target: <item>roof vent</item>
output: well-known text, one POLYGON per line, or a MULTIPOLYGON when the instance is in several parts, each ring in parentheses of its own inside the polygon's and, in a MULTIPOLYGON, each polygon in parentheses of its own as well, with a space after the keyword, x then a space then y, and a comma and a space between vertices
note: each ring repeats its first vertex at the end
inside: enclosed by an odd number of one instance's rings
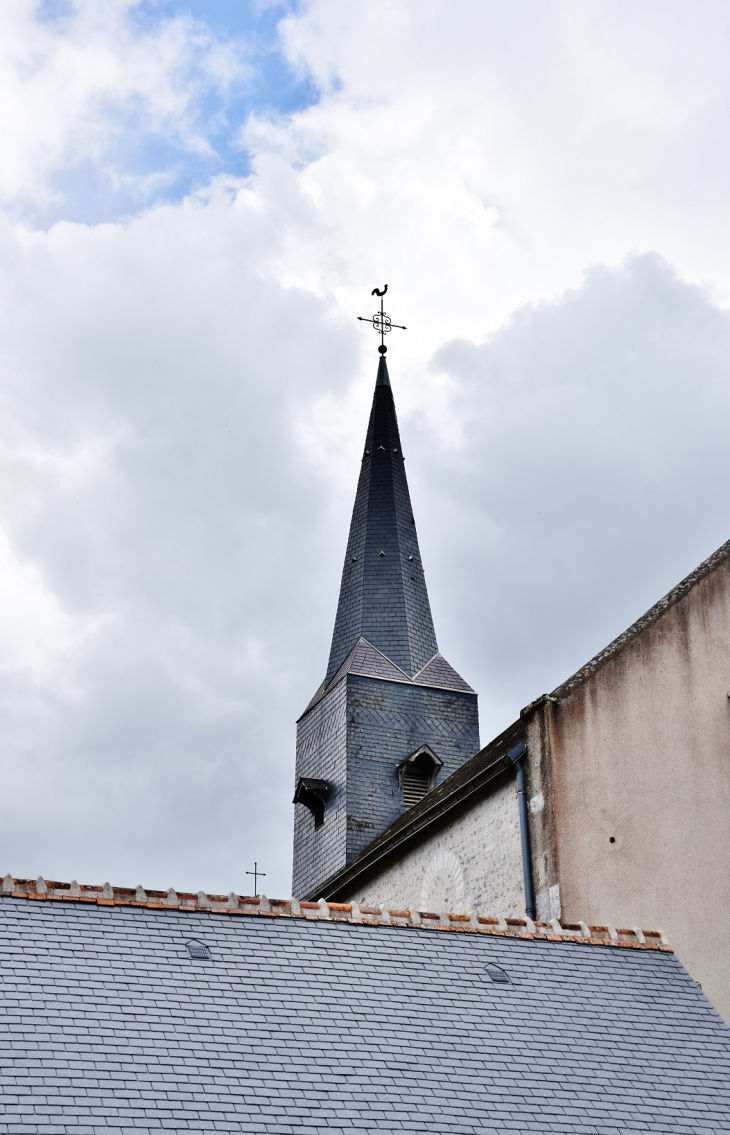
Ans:
POLYGON ((191 959, 196 960, 211 960, 211 953, 209 947, 203 943, 195 941, 188 943, 188 952, 191 959))
POLYGON ((487 976, 495 983, 510 983, 510 980, 505 971, 491 962, 486 967, 487 976))

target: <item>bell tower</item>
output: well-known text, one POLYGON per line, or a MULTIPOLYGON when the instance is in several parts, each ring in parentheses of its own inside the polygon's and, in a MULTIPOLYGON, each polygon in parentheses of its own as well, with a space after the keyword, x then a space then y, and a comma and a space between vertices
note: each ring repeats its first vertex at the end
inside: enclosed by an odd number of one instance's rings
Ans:
POLYGON ((405 811, 479 750, 477 695, 438 651, 411 503, 383 342, 349 535, 330 655, 324 680, 297 723, 293 893, 300 898, 317 898, 325 893, 327 880, 353 859, 405 811))

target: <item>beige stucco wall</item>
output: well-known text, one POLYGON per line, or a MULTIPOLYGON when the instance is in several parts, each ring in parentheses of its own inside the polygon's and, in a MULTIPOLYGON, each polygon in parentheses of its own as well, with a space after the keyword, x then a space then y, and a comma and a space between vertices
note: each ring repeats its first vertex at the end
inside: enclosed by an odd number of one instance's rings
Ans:
POLYGON ((535 843, 552 851, 551 880, 559 879, 563 920, 663 929, 681 960, 730 1023, 730 666, 730 566, 724 562, 559 704, 542 709, 543 742, 533 725, 531 747, 536 765, 552 778, 552 833, 536 832, 535 843))
POLYGON ((460 913, 469 911, 507 917, 524 916, 524 903, 518 806, 514 778, 510 775, 495 786, 491 793, 475 800, 470 808, 449 820, 441 830, 427 836, 398 860, 340 897, 372 905, 386 904, 392 909, 410 909, 460 913))

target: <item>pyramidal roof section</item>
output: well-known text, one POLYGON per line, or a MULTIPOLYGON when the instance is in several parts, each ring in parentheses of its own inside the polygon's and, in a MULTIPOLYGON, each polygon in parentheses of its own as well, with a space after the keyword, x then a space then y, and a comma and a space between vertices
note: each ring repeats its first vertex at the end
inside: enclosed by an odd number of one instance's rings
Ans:
POLYGON ((456 689, 471 693, 475 692, 446 660, 439 652, 413 679, 420 684, 431 685, 443 688, 456 689))
POLYGON ((412 678, 438 651, 407 482, 394 402, 385 358, 381 355, 351 524, 329 663, 325 680, 327 686, 361 635, 412 678))
POLYGON ((300 720, 346 675, 351 674, 406 684, 434 687, 443 690, 457 691, 476 695, 475 692, 438 652, 413 678, 408 675, 362 637, 345 657, 343 662, 328 682, 323 681, 302 714, 300 720))

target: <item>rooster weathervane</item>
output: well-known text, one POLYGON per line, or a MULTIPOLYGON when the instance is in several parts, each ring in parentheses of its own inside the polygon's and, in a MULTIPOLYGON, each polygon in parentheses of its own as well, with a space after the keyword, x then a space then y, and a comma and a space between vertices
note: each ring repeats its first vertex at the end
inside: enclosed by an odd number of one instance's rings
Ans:
POLYGON ((408 329, 401 325, 393 324, 390 318, 383 310, 383 299, 388 289, 387 283, 382 290, 374 288, 371 294, 380 297, 380 311, 375 313, 373 317, 369 319, 362 317, 356 317, 361 321, 370 323, 381 336, 381 343, 377 351, 382 355, 386 354, 387 348, 384 342, 384 336, 391 331, 392 328, 403 329, 408 329))

